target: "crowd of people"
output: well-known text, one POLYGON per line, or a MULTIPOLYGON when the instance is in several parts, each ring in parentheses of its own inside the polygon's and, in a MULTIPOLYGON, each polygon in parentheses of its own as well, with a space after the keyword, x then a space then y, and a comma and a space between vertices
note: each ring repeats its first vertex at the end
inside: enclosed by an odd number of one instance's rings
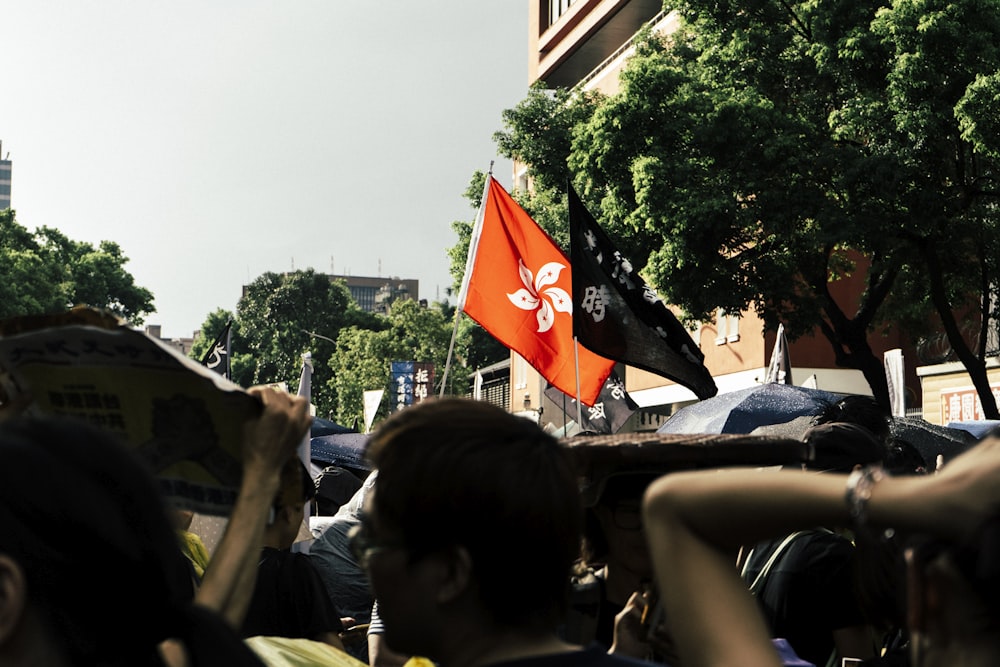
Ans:
POLYGON ((431 399, 393 414, 368 438, 366 455, 371 466, 305 550, 293 548, 317 489, 295 452, 310 426, 307 400, 267 387, 254 387, 262 412, 244 431, 241 483, 224 534, 209 554, 190 529, 190 515, 168 506, 141 460, 108 433, 67 418, 23 416, 18 405, 0 403, 0 665, 212 665, 313 664, 450 667, 693 666, 864 665, 1000 665, 1000 439, 990 436, 935 471, 898 464, 886 416, 874 404, 852 399, 830 407, 802 437, 816 453, 809 464, 788 469, 740 467, 655 474, 639 465, 613 471, 594 493, 583 494, 570 447, 529 421, 483 402, 457 398, 431 399), (258 638, 282 637, 301 649, 298 662, 281 662, 280 652, 263 653, 258 638))

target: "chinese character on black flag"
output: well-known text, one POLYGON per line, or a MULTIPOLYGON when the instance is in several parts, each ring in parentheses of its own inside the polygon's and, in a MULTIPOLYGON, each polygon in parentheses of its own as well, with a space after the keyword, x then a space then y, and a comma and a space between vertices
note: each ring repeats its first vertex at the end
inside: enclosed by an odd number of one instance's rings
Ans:
MULTIPOLYGON (((616 434, 638 407, 625 390, 624 384, 615 371, 611 373, 602 388, 593 407, 582 406, 581 413, 582 421, 581 430, 600 434, 616 434)), ((567 395, 549 383, 544 393, 555 405, 560 406, 569 417, 575 419, 576 413, 576 402, 574 398, 567 395)))
POLYGON ((225 326, 201 360, 201 364, 231 380, 230 348, 231 340, 231 330, 232 320, 229 320, 225 326))
POLYGON ((704 364, 704 355, 682 324, 619 251, 585 208, 572 187, 568 185, 574 333, 581 345, 602 356, 663 376, 690 389, 702 400, 718 393, 714 380, 704 364))

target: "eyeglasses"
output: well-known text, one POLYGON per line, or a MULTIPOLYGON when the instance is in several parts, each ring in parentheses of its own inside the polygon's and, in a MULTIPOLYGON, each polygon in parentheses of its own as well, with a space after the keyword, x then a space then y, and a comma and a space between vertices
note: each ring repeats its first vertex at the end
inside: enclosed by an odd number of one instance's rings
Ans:
POLYGON ((625 503, 620 503, 613 506, 612 511, 612 519, 616 527, 623 530, 636 531, 642 529, 642 518, 639 504, 625 503))
POLYGON ((367 526, 362 522, 350 528, 347 535, 349 548, 362 569, 368 569, 371 559, 375 555, 389 550, 407 548, 402 542, 389 542, 377 543, 367 526))

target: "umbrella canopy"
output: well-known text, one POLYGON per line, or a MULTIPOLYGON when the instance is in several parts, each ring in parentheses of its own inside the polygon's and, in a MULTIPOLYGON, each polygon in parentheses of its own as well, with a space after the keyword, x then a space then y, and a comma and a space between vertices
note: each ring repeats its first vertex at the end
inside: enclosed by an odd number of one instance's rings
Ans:
POLYGON ((683 470, 743 466, 757 467, 808 463, 812 456, 812 449, 805 443, 787 438, 736 434, 685 434, 627 433, 610 435, 579 435, 560 439, 568 446, 580 476, 582 497, 586 506, 595 504, 609 478, 628 474, 657 475, 683 470))
POLYGON ((976 439, 981 439, 994 428, 1000 427, 1000 420, 975 420, 973 421, 957 421, 948 423, 947 427, 966 431, 973 435, 976 439))
MULTIPOLYGON (((937 456, 942 455, 945 463, 977 442, 977 438, 966 430, 959 428, 944 427, 932 424, 920 418, 904 417, 894 417, 890 423, 890 434, 893 439, 906 441, 915 449, 924 463, 924 468, 929 471, 935 470, 937 456)), ((801 439, 809 428, 813 426, 812 417, 805 416, 795 418, 787 422, 759 427, 753 430, 751 434, 788 438, 801 439)))
POLYGON ((747 434, 762 426, 788 422, 796 417, 816 415, 828 405, 835 403, 844 395, 821 390, 777 383, 767 383, 715 396, 682 408, 664 422, 658 430, 659 433, 714 433, 747 434))
POLYGON ((944 464, 966 450, 977 442, 977 438, 966 430, 936 425, 932 424, 921 418, 905 417, 897 417, 892 420, 891 433, 894 438, 905 441, 917 449, 926 464, 926 470, 931 471, 936 470, 936 460, 938 455, 942 455, 944 464))
POLYGON ((357 433, 354 429, 344 426, 330 420, 314 417, 311 426, 310 433, 310 437, 314 438, 320 436, 335 434, 352 433, 357 433))
POLYGON ((371 466, 365 458, 364 453, 368 438, 368 434, 349 433, 337 433, 310 438, 310 457, 313 462, 324 466, 335 465, 352 469, 371 470, 371 466))

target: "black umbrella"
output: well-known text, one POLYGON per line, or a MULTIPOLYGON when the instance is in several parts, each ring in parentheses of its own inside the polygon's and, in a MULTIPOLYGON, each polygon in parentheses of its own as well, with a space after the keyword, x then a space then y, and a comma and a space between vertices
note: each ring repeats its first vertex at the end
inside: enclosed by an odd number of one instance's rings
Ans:
POLYGON ((738 433, 747 434, 761 426, 788 422, 797 417, 819 414, 827 405, 836 403, 843 395, 827 391, 777 383, 766 383, 712 397, 682 408, 664 422, 658 430, 659 433, 738 433))
POLYGON ((311 438, 333 434, 356 433, 356 430, 339 424, 330 420, 314 417, 311 425, 310 434, 311 438))
POLYGON ((936 470, 936 460, 939 455, 943 457, 944 464, 976 443, 978 439, 966 430, 935 425, 921 418, 909 417, 897 417, 892 420, 891 433, 894 438, 905 441, 914 447, 925 461, 927 471, 936 470))
POLYGON ((607 480, 618 475, 633 474, 652 476, 683 470, 741 466, 803 465, 811 459, 812 450, 806 443, 788 438, 739 434, 664 434, 647 432, 597 435, 580 435, 564 438, 581 478, 583 500, 586 505, 593 505, 599 497, 607 480))
POLYGON ((371 466, 365 458, 364 453, 368 438, 368 434, 349 433, 337 433, 310 438, 310 457, 313 462, 322 466, 335 465, 351 469, 371 470, 371 466))

